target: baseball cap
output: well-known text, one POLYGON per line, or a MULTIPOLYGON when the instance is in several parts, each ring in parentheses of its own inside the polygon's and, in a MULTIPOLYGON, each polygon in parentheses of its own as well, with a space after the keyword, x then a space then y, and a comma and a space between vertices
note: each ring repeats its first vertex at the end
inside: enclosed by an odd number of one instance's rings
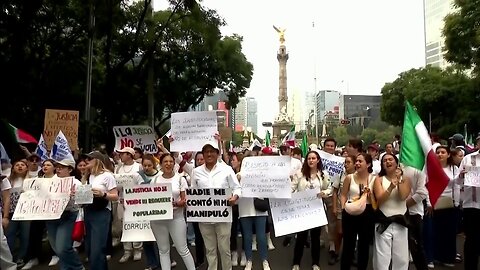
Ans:
POLYGON ((75 162, 74 160, 70 159, 64 159, 62 160, 57 162, 57 164, 59 164, 66 167, 70 167, 75 168, 76 163, 75 162))
POLYGON ((205 152, 206 149, 210 147, 216 150, 218 151, 216 152, 219 152, 218 145, 218 143, 213 141, 208 141, 202 148, 202 152, 205 152))
POLYGON ((269 155, 273 153, 273 149, 271 147, 267 146, 268 147, 264 147, 262 150, 263 155, 264 154, 268 154, 269 155))
POLYGON ((103 162, 106 166, 110 161, 109 157, 105 155, 98 151, 93 151, 87 154, 83 154, 83 156, 92 159, 97 159, 103 162))
POLYGON ((120 150, 116 150, 117 153, 128 153, 132 155, 133 157, 135 154, 135 150, 133 148, 129 147, 125 147, 120 150))
POLYGON ((451 137, 448 139, 458 141, 462 141, 464 140, 464 136, 462 134, 456 133, 458 134, 455 134, 451 137))
POLYGON ((378 146, 375 144, 370 144, 367 149, 373 149, 377 151, 378 153, 379 149, 378 146))

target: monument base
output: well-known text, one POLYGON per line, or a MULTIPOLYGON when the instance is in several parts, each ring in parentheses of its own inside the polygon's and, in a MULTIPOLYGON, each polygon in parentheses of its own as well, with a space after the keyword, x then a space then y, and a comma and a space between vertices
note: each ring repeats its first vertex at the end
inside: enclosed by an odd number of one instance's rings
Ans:
POLYGON ((281 145, 281 142, 283 138, 282 135, 287 133, 290 132, 290 131, 294 125, 294 123, 290 121, 281 121, 279 122, 275 122, 272 124, 273 130, 273 141, 277 143, 277 145, 281 145))

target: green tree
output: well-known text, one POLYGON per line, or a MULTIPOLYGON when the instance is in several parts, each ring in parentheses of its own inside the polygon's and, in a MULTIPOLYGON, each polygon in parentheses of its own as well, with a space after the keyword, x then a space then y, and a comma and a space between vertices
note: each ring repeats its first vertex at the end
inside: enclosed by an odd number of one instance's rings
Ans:
POLYGON ((453 6, 454 4, 455 11, 444 18, 445 24, 443 30, 443 34, 445 38, 445 58, 450 62, 458 65, 463 68, 472 70, 475 77, 479 78, 480 72, 480 0, 455 0, 453 6))
POLYGON ((347 128, 343 126, 337 126, 333 131, 333 136, 337 142, 338 147, 339 146, 343 146, 347 145, 348 141, 350 137, 348 133, 347 132, 347 128))
POLYGON ((371 144, 377 137, 377 136, 380 132, 374 129, 370 128, 367 128, 363 130, 360 137, 364 142, 367 145, 371 144))

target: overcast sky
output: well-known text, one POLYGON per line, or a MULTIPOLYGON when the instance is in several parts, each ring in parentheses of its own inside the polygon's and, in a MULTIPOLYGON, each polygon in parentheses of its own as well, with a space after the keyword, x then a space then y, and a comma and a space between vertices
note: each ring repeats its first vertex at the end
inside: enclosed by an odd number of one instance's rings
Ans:
MULTIPOLYGON (((278 112, 278 62, 275 56, 279 45, 278 35, 272 26, 286 28, 285 37, 289 59, 287 64, 288 90, 290 95, 295 88, 304 92, 309 91, 329 89, 338 90, 345 94, 379 95, 383 85, 395 79, 400 72, 419 67, 424 66, 424 50, 423 1, 413 0, 295 0, 203 0, 203 5, 216 10, 225 19, 227 24, 222 30, 223 35, 240 34, 243 38, 243 52, 254 67, 254 74, 247 96, 255 97, 258 102, 258 123, 272 121, 278 112), (318 80, 315 87, 314 76, 318 80)), ((161 6, 163 1, 155 0, 156 9, 161 6)), ((260 137, 265 132, 259 127, 260 137)))

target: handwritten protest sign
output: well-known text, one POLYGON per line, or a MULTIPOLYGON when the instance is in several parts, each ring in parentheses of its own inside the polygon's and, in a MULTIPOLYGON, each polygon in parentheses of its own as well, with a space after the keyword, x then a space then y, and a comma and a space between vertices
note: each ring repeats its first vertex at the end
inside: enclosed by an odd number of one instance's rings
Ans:
POLYGON ((248 198, 260 197, 261 198, 291 198, 291 181, 289 177, 290 169, 291 171, 290 157, 286 156, 262 156, 258 157, 247 157, 242 160, 241 176, 242 196, 248 198))
POLYGON ((466 171, 464 180, 464 184, 465 186, 480 187, 480 167, 474 166, 465 166, 466 171))
POLYGON ((116 181, 117 187, 130 187, 138 184, 139 174, 114 174, 114 177, 116 181))
POLYGON ((304 191, 293 193, 291 199, 270 199, 270 205, 275 234, 275 237, 286 235, 307 230, 313 228, 323 226, 328 223, 322 199, 317 198, 318 190, 309 189, 304 191))
POLYGON ((187 207, 186 212, 187 222, 232 222, 232 208, 228 205, 228 200, 231 195, 231 189, 215 189, 186 189, 187 199, 187 207))
POLYGON ((207 141, 216 141, 214 135, 218 133, 217 116, 215 111, 206 111, 202 112, 185 112, 173 113, 171 116, 171 135, 174 140, 170 143, 170 148, 172 152, 200 151, 207 141))
POLYGON ((121 242, 151 242, 156 240, 150 226, 150 221, 136 221, 134 222, 123 222, 121 242))
POLYGON ((68 141, 71 150, 78 150, 78 133, 79 115, 79 111, 65 110, 46 109, 45 113, 44 126, 44 139, 48 148, 51 149, 53 145, 56 136, 61 129, 68 141))
POLYGON ((346 158, 333 155, 321 150, 317 150, 318 154, 319 154, 324 168, 328 173, 332 182, 334 182, 340 178, 342 173, 344 170, 344 165, 345 159, 346 158))
POLYGON ((73 177, 61 178, 57 177, 51 178, 39 178, 25 179, 23 186, 23 193, 21 193, 17 206, 13 215, 12 220, 54 220, 60 218, 68 203, 69 203, 73 177))
POLYGON ((89 184, 85 185, 80 185, 76 186, 75 197, 75 203, 78 204, 92 204, 93 202, 93 195, 92 186, 89 184))
POLYGON ((156 153, 157 151, 156 140, 155 133, 152 127, 136 125, 137 126, 114 126, 113 130, 115 138, 115 150, 120 150, 125 147, 129 147, 133 148, 137 147, 141 149, 146 153, 156 153))
POLYGON ((173 219, 173 215, 172 192, 171 183, 163 183, 165 184, 145 185, 138 185, 131 187, 124 187, 124 203, 125 209, 124 216, 124 220, 133 222, 138 221, 161 220, 173 219))

